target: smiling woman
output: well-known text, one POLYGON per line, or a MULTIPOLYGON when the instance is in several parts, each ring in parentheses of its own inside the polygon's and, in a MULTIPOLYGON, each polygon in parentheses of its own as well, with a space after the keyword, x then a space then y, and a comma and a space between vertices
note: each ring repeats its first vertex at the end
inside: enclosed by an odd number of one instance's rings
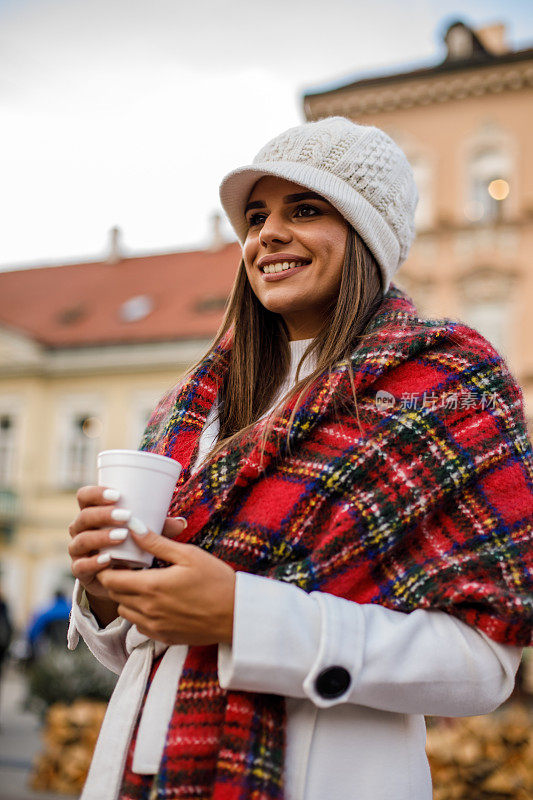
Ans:
POLYGON ((223 324, 210 350, 161 401, 150 420, 140 447, 178 460, 183 466, 161 538, 116 503, 114 487, 84 487, 79 493, 80 512, 70 527, 72 570, 77 579, 69 639, 72 648, 81 632, 96 656, 120 676, 104 722, 81 800, 430 800, 432 792, 425 743, 424 715, 457 716, 483 714, 497 707, 511 692, 522 646, 531 643, 531 532, 533 458, 526 431, 521 393, 502 359, 477 332, 454 320, 425 320, 391 280, 410 250, 417 193, 409 163, 384 132, 339 117, 291 128, 265 145, 251 165, 232 171, 221 184, 221 200, 242 245, 242 257, 223 324), (152 570, 111 570, 102 549, 118 537, 115 524, 155 558, 152 570), (480 402, 452 405, 438 400, 464 393, 480 402), (415 393, 433 400, 420 408, 401 401, 415 393), (482 402, 481 394, 497 397, 497 404, 482 402))

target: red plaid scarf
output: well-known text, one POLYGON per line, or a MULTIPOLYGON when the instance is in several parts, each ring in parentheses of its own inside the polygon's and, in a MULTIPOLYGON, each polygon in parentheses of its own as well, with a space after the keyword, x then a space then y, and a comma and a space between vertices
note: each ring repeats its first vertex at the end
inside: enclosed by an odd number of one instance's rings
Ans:
MULTIPOLYGON (((366 330, 369 336, 352 355, 360 421, 353 413, 353 395, 345 363, 316 383, 297 412, 287 441, 288 423, 294 400, 277 416, 261 457, 262 420, 238 445, 208 460, 198 474, 191 474, 202 429, 224 379, 229 342, 221 344, 178 389, 164 399, 150 421, 142 447, 177 458, 184 466, 171 509, 189 520, 182 539, 206 549, 237 569, 296 584, 308 592, 319 590, 362 603, 376 603, 404 613, 418 608, 443 610, 480 629, 499 642, 531 644, 531 554, 533 459, 524 419, 522 395, 501 357, 477 332, 456 321, 419 319, 410 300, 393 285, 366 330), (379 391, 387 393, 383 402, 377 401, 379 391)), ((160 772, 153 782, 150 797, 204 800, 271 800, 283 798, 284 699, 274 696, 221 690, 217 678, 217 647, 190 648, 181 678, 160 772)), ((122 791, 122 798, 148 797, 152 780, 131 772, 132 741, 122 791)))

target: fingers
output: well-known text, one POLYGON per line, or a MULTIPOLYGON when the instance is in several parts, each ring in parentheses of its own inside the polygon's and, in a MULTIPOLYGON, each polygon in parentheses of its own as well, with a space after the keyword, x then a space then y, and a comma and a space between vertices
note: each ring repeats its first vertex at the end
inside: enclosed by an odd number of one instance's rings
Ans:
POLYGON ((117 502, 120 498, 120 492, 113 488, 98 486, 84 486, 77 490, 77 499, 80 509, 91 506, 111 504, 117 502))
POLYGON ((102 562, 98 561, 99 555, 97 554, 92 556, 79 558, 73 561, 71 565, 71 570, 74 577, 78 579, 83 586, 87 586, 91 584, 99 573, 109 567, 109 561, 102 562))
POLYGON ((90 556, 100 549, 121 543, 128 537, 129 533, 127 528, 116 528, 104 528, 96 530, 86 530, 76 535, 69 544, 68 548, 68 552, 71 558, 74 559, 90 556))
POLYGON ((159 576, 153 574, 160 570, 113 570, 109 569, 98 577, 102 586, 108 591, 110 595, 123 597, 127 595, 146 595, 151 593, 156 587, 159 576))
MULTIPOLYGON (((188 561, 187 557, 190 545, 173 541, 166 537, 158 535, 149 530, 145 535, 132 534, 135 543, 144 550, 152 554, 159 559, 174 564, 184 564, 188 561)), ((184 526, 182 524, 178 532, 182 531, 184 526)))
POLYGON ((129 510, 118 508, 111 506, 87 506, 81 510, 77 516, 69 526, 69 531, 71 538, 83 531, 100 528, 122 527, 131 520, 131 513, 129 510))

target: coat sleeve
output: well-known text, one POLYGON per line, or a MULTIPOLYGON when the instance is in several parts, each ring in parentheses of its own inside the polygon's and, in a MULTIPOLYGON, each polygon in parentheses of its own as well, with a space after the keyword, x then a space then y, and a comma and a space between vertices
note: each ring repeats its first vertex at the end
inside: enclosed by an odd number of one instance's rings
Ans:
POLYGON ((72 607, 67 638, 68 649, 73 650, 78 646, 80 634, 95 657, 107 668, 116 674, 120 674, 128 658, 128 653, 126 647, 126 636, 131 625, 127 620, 119 617, 104 628, 100 628, 90 609, 85 592, 77 579, 74 587, 72 607))
POLYGON ((393 712, 445 716, 468 716, 488 713, 498 707, 511 693, 521 656, 521 648, 497 643, 476 629, 440 610, 416 610, 407 614, 372 604, 360 604, 322 592, 307 593, 292 584, 245 573, 237 573, 233 645, 219 645, 218 665, 220 686, 232 690, 279 694, 290 697, 309 698, 316 706, 324 708, 341 703, 351 703, 393 712))

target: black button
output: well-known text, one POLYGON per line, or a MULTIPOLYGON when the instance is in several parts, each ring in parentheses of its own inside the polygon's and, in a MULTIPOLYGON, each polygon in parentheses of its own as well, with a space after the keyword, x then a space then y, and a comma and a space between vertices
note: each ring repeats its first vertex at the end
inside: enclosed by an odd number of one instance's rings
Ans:
POLYGON ((325 669, 317 676, 315 684, 317 692, 323 697, 327 699, 333 699, 339 697, 345 693, 351 684, 351 677, 348 671, 344 667, 334 666, 325 669))

